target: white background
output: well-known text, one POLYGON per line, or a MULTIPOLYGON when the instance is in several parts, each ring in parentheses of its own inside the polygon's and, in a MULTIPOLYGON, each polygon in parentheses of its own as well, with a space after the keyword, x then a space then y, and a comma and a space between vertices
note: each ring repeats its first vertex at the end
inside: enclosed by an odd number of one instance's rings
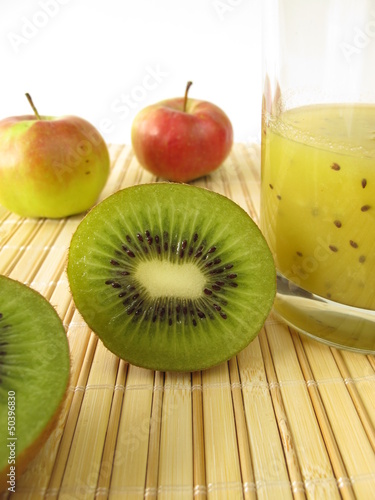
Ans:
POLYGON ((95 125, 109 143, 129 143, 132 120, 138 111, 148 104, 169 98, 183 95, 187 80, 193 80, 189 96, 210 101, 223 109, 232 121, 236 142, 259 141, 261 94, 261 0, 0 0, 1 43, 0 118, 16 115, 29 114, 31 110, 25 97, 25 91, 31 94, 40 114, 56 116, 70 114, 81 116, 95 125))

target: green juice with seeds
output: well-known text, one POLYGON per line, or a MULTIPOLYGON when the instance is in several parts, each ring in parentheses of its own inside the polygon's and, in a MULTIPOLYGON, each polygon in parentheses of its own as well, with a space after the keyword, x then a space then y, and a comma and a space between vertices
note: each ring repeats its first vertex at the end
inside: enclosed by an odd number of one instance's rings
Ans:
POLYGON ((284 292, 279 294, 274 307, 288 322, 302 331, 332 343, 370 351, 375 349, 375 241, 375 106, 362 104, 313 105, 289 110, 263 124, 262 159, 261 227, 273 253, 284 292))

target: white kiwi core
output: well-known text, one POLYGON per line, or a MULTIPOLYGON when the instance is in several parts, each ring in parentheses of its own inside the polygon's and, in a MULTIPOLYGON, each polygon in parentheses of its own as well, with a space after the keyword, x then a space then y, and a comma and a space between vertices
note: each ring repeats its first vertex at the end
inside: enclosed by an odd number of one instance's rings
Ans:
POLYGON ((206 281, 204 274, 192 263, 173 263, 165 261, 155 260, 139 262, 135 273, 135 277, 148 293, 151 298, 166 297, 171 297, 183 299, 197 299, 202 296, 206 281))

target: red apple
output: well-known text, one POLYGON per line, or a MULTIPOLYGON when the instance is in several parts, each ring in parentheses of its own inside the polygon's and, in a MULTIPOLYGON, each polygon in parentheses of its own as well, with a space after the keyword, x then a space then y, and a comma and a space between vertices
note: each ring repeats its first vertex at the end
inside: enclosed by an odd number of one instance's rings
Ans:
POLYGON ((187 182, 208 174, 218 168, 229 154, 233 143, 233 131, 231 123, 227 115, 219 107, 209 102, 186 98, 191 82, 188 82, 184 98, 176 98, 162 101, 144 108, 136 116, 132 125, 131 139, 134 152, 140 164, 151 173, 171 181, 180 182, 187 182))
POLYGON ((34 110, 35 115, 16 116, 0 120, 0 203, 9 210, 23 216, 59 218, 86 211, 95 203, 107 180, 110 168, 110 162, 108 149, 104 140, 96 129, 86 120, 74 116, 52 117, 39 115, 28 94, 26 94, 34 110))

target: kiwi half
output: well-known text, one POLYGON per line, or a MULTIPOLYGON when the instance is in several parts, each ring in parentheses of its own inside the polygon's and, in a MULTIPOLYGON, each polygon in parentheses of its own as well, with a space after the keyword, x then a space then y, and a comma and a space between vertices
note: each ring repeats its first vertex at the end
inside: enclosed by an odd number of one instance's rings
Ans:
POLYGON ((87 323, 113 353, 135 365, 160 371, 192 371, 204 369, 225 361, 244 348, 259 332, 273 304, 276 285, 274 262, 266 241, 257 226, 245 211, 228 198, 208 190, 191 185, 160 182, 129 187, 115 193, 93 208, 80 223, 71 241, 67 271, 71 290, 76 306, 87 323))
POLYGON ((68 342, 63 324, 51 304, 40 294, 26 285, 4 276, 0 276, 0 444, 0 492, 4 489, 14 492, 16 482, 24 468, 45 441, 57 420, 67 387, 70 371, 70 360, 68 342))

